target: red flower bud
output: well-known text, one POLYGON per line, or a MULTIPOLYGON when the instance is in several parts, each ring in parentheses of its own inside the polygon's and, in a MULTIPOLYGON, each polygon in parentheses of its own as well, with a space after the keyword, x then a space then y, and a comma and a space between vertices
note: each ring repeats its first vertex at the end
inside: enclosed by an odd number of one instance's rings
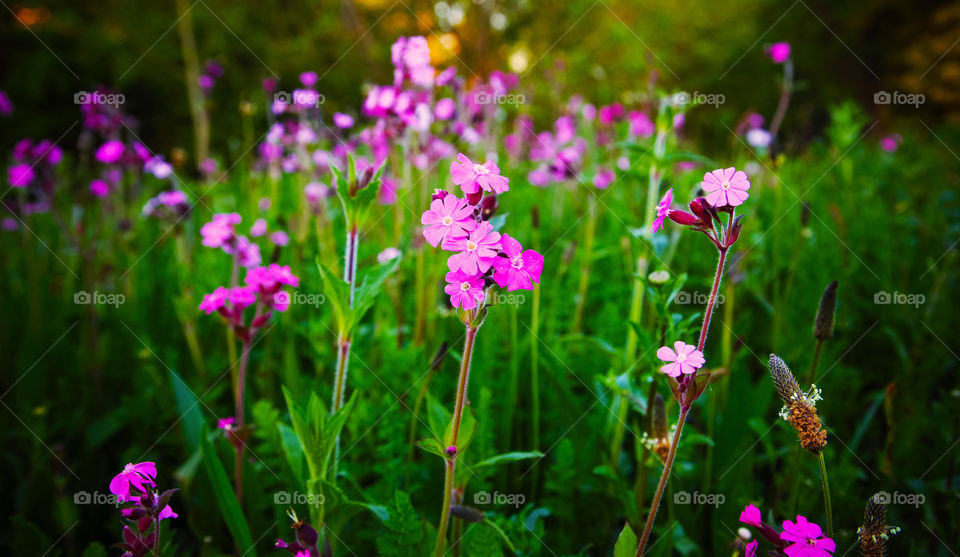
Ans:
POLYGON ((701 221, 693 214, 684 211, 676 210, 670 210, 667 215, 671 220, 681 225, 686 226, 694 225, 701 221))

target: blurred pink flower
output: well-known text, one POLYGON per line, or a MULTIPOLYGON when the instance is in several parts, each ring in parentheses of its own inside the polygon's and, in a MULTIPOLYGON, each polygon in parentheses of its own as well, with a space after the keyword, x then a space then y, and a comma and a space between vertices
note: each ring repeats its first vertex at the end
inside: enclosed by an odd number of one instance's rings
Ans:
POLYGON ((11 188, 12 187, 25 187, 29 185, 35 177, 35 173, 32 167, 27 163, 10 166, 8 170, 8 175, 11 188))
POLYGON ((289 237, 287 233, 283 231, 274 231, 270 236, 270 240, 274 245, 279 246, 284 246, 288 245, 289 241, 289 237))
POLYGON ((452 271, 461 270, 470 275, 475 275, 479 272, 484 273, 491 267, 501 246, 500 241, 500 233, 493 231, 493 227, 487 222, 482 222, 466 237, 447 237, 443 241, 441 246, 443 250, 460 252, 448 257, 448 268, 452 271))
POLYGON ((674 344, 674 349, 664 346, 659 349, 656 354, 659 359, 668 363, 661 367, 661 371, 672 377, 677 377, 683 374, 691 374, 704 365, 705 361, 703 354, 693 346, 677 340, 674 344))
POLYGON ((456 106, 454 101, 449 98, 443 98, 438 100, 434 108, 434 115, 439 120, 449 120, 455 113, 456 106))
POLYGON ((609 169, 601 168, 597 174, 593 177, 593 185, 599 189, 606 189, 616 178, 615 173, 609 169))
POLYGON ((338 112, 333 114, 333 122, 335 126, 342 129, 346 129, 350 128, 354 125, 354 121, 353 117, 347 114, 338 112))
POLYGON ((780 535, 780 539, 787 542, 794 542, 783 549, 788 557, 829 557, 836 549, 836 544, 832 539, 823 537, 821 528, 816 524, 808 522, 805 517, 798 515, 795 523, 788 520, 783 521, 783 530, 780 535))
POLYGON ((476 164, 460 152, 457 157, 457 161, 452 162, 450 169, 453 181, 457 185, 461 186, 464 193, 471 194, 477 193, 481 188, 488 192, 502 193, 509 190, 509 179, 500 175, 500 170, 493 161, 487 161, 482 164, 476 164))
POLYGON ((518 289, 533 290, 533 282, 539 283, 544 259, 542 255, 532 249, 524 251, 519 241, 506 234, 502 234, 501 239, 502 252, 509 257, 496 257, 493 264, 495 269, 493 280, 502 288, 506 287, 508 291, 513 291, 518 289))
POLYGON ((715 207, 730 206, 739 206, 748 198, 750 186, 747 175, 742 171, 738 171, 733 167, 725 169, 719 169, 706 173, 701 186, 706 193, 706 201, 715 207))
POLYGON ((447 273, 445 278, 448 283, 444 290, 450 297, 450 302, 455 308, 460 307, 465 310, 475 309, 484 296, 483 290, 484 280, 475 274, 469 274, 458 270, 447 273))
POLYGON ((651 227, 651 232, 655 233, 663 228, 664 221, 670 211, 670 205, 672 204, 673 198, 672 188, 670 188, 664 195, 658 204, 656 217, 651 227))
POLYGON ((894 152, 898 149, 899 145, 902 141, 902 137, 898 134, 894 133, 886 136, 881 139, 879 143, 881 148, 885 151, 890 152, 894 152))
POLYGON ((631 111, 628 116, 629 124, 629 134, 638 137, 649 137, 655 132, 656 128, 654 123, 647 114, 639 111, 631 111))
POLYGON ((199 309, 209 315, 223 308, 229 296, 230 292, 228 288, 224 287, 218 287, 214 292, 205 295, 199 306, 199 309))
POLYGON ((308 88, 312 88, 316 84, 318 80, 318 76, 316 72, 311 71, 307 71, 300 74, 300 80, 304 87, 308 88))
POLYGON ((250 230, 250 235, 254 237, 259 237, 264 235, 267 231, 267 224, 266 219, 260 218, 255 221, 250 230))
POLYGON ((8 115, 12 113, 14 109, 13 105, 6 93, 0 90, 0 114, 4 115, 8 115))
POLYGON ((774 63, 783 63, 789 58, 791 50, 790 44, 786 42, 777 42, 769 46, 767 50, 768 55, 774 63))
POLYGON ((105 197, 109 194, 110 190, 109 185, 104 180, 96 179, 91 181, 89 188, 92 194, 97 197, 101 198, 105 197))
POLYGON ((755 539, 746 545, 745 550, 745 557, 755 557, 757 553, 758 542, 755 539))
POLYGON ((217 429, 229 430, 233 427, 235 422, 235 418, 231 416, 232 417, 227 417, 219 419, 217 423, 217 429))
POLYGON ((123 157, 125 146, 120 140, 109 140, 98 148, 95 154, 95 158, 100 162, 106 164, 112 164, 116 163, 123 157))
POLYGON ((220 214, 214 214, 212 220, 201 227, 201 234, 203 237, 202 244, 207 247, 217 248, 221 247, 235 236, 235 225, 241 223, 241 216, 237 213, 222 213, 220 214))
POLYGON ((473 217, 474 207, 469 204, 466 199, 459 199, 451 194, 447 194, 441 199, 434 199, 431 203, 431 208, 423 213, 421 217, 421 223, 425 226, 423 232, 424 237, 431 246, 436 247, 447 238, 465 237, 476 228, 477 224, 473 217))

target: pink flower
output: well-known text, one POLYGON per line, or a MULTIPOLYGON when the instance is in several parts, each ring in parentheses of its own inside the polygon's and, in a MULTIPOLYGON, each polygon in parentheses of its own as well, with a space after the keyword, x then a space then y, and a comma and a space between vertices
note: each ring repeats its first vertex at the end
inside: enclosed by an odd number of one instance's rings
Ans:
POLYGON ((100 162, 106 164, 113 164, 119 161, 124 153, 125 147, 121 141, 117 140, 109 140, 98 148, 95 154, 95 158, 100 162))
POLYGON ((198 309, 205 312, 208 315, 223 308, 229 296, 229 289, 225 287, 218 287, 215 291, 209 294, 206 294, 198 309))
POLYGON ((476 164, 460 152, 457 158, 459 162, 453 161, 450 169, 453 181, 457 185, 461 186, 464 193, 471 194, 477 193, 480 188, 487 192, 503 193, 509 189, 508 183, 509 179, 500 175, 500 170, 493 161, 488 161, 482 164, 476 164))
POLYGON ((238 286, 230 289, 229 294, 229 301, 234 308, 241 309, 245 308, 256 303, 257 298, 255 289, 248 286, 238 286))
POLYGON ((295 288, 299 286, 299 278, 292 274, 289 266, 282 266, 272 262, 269 266, 252 268, 247 271, 244 281, 248 286, 255 288, 262 292, 269 293, 275 292, 283 285, 290 286, 295 288))
POLYGON ((104 180, 96 179, 92 180, 89 186, 91 193, 95 196, 101 198, 106 197, 109 193, 109 185, 104 180))
POLYGON ((757 527, 761 524, 762 518, 760 510, 755 506, 751 504, 748 504, 740 516, 739 521, 747 525, 757 527))
POLYGON ((32 182, 35 177, 35 172, 29 164, 17 164, 8 168, 8 175, 11 187, 26 187, 32 182))
POLYGON ((794 543, 783 549, 788 557, 829 557, 836 549, 836 544, 832 539, 822 537, 822 530, 818 525, 808 522, 805 517, 798 515, 796 523, 787 520, 783 521, 783 530, 780 535, 781 540, 794 543))
POLYGON ((484 296, 483 289, 484 283, 483 279, 475 274, 468 274, 457 270, 446 274, 447 285, 444 290, 450 297, 451 304, 455 307, 461 307, 465 310, 475 309, 484 296))
POLYGON ((124 468, 122 472, 114 477, 109 484, 109 488, 112 493, 117 496, 117 500, 121 503, 135 499, 141 494, 146 492, 148 487, 152 487, 156 485, 154 481, 157 475, 155 463, 151 462, 144 462, 136 464, 128 463, 124 468), (140 493, 131 493, 131 488, 132 488, 140 493))
POLYGON ((242 221, 239 213, 223 213, 221 214, 214 214, 212 221, 205 224, 201 227, 202 243, 205 246, 215 248, 220 247, 231 240, 235 234, 234 226, 242 221))
POLYGON ((786 42, 778 42, 768 46, 767 53, 773 62, 778 64, 786 61, 790 55, 790 44, 786 42))
POLYGON ((880 140, 880 145, 883 150, 889 152, 895 152, 902 140, 902 137, 898 134, 895 133, 884 137, 880 140))
POLYGON ((616 178, 615 174, 612 170, 606 169, 602 169, 593 177, 593 185, 599 189, 606 189, 616 178))
POLYGON ((543 168, 538 168, 531 171, 528 175, 528 181, 533 185, 539 187, 543 187, 547 185, 550 179, 550 175, 549 171, 543 168))
POLYGON ((218 419, 217 426, 218 429, 228 430, 232 428, 235 422, 235 417, 228 417, 224 418, 218 419))
POLYGON ((451 118, 455 113, 456 106, 454 101, 449 98, 444 98, 439 100, 438 100, 434 108, 434 115, 439 120, 446 120, 451 118))
POLYGON ((304 87, 311 88, 317 83, 318 79, 317 73, 312 71, 300 73, 300 80, 304 87))
POLYGON ((493 264, 495 269, 493 279, 501 288, 506 287, 509 292, 519 289, 533 290, 533 282, 539 283, 544 257, 534 250, 523 251, 521 244, 515 239, 504 233, 501 237, 502 252, 509 257, 496 257, 493 264))
POLYGON ((250 230, 250 235, 255 237, 263 236, 267 231, 267 223, 265 219, 261 218, 256 220, 250 230))
POLYGON ((655 233, 663 228, 664 219, 667 217, 670 210, 670 206, 673 200, 672 188, 670 188, 664 195, 657 206, 657 215, 651 227, 651 232, 655 233))
POLYGON ((469 204, 466 199, 460 199, 448 193, 443 199, 434 199, 431 203, 431 208, 423 213, 421 217, 421 222, 425 227, 423 231, 424 237, 431 246, 436 247, 446 238, 463 237, 476 228, 476 222, 473 218, 474 207, 469 204))
POLYGON ((742 171, 738 171, 733 167, 725 169, 719 169, 706 173, 701 186, 707 194, 706 199, 713 207, 732 206, 740 206, 749 196, 746 192, 751 188, 747 175, 742 171))
POLYGON ((450 251, 459 251, 448 259, 448 268, 452 271, 460 270, 470 275, 475 275, 479 273, 485 273, 492 265, 497 255, 497 250, 501 248, 500 239, 500 233, 493 231, 493 227, 487 222, 482 222, 466 237, 453 238, 448 237, 443 240, 442 249, 450 251))
POLYGON ((286 246, 289 242, 289 237, 287 233, 283 231, 276 231, 270 235, 270 240, 274 245, 279 246, 286 246))
POLYGON ((656 131, 656 127, 654 123, 647 114, 639 111, 633 111, 628 114, 629 124, 629 133, 634 136, 639 137, 649 137, 656 131))
POLYGON ((666 346, 661 347, 657 352, 657 357, 668 364, 661 367, 661 371, 672 377, 677 377, 683 374, 691 374, 704 365, 705 361, 702 353, 693 345, 689 345, 681 341, 675 341, 673 350, 666 346))
POLYGON ((163 520, 169 518, 173 519, 178 518, 178 514, 174 512, 172 508, 167 504, 161 511, 158 515, 158 520, 163 520))
POLYGON ((354 124, 354 119, 350 115, 343 113, 338 113, 333 114, 333 122, 336 127, 343 129, 351 128, 354 124))
POLYGON ((755 540, 750 542, 746 545, 745 552, 745 557, 755 557, 757 553, 758 542, 755 540))

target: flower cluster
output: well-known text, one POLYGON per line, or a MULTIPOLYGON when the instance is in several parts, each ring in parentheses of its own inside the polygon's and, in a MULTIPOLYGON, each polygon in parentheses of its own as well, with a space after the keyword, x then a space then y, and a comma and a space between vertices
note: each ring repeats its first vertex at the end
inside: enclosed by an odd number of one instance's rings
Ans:
POLYGON ((260 263, 261 259, 259 246, 251 241, 245 236, 236 234, 236 226, 241 222, 242 218, 238 213, 221 213, 214 214, 212 220, 201 227, 202 243, 205 247, 220 248, 226 253, 233 256, 238 265, 247 268, 257 267, 260 263))
POLYGON ((730 248, 738 239, 741 231, 741 217, 734 218, 735 209, 744 203, 749 196, 750 183, 746 173, 732 168, 718 169, 706 173, 700 187, 706 196, 697 198, 689 203, 690 212, 672 209, 673 197, 672 189, 667 191, 657 206, 657 214, 650 230, 655 233, 663 228, 664 221, 668 218, 674 222, 705 234, 719 250, 724 251, 730 248), (724 225, 720 218, 720 213, 728 213, 729 221, 724 225))
POLYGON ((116 497, 118 503, 128 505, 121 508, 121 516, 131 524, 124 525, 122 535, 124 541, 117 545, 125 551, 122 557, 142 557, 148 554, 157 555, 159 548, 159 523, 165 519, 174 519, 178 517, 168 503, 177 489, 172 489, 159 493, 155 490, 157 473, 155 462, 143 462, 138 464, 128 463, 121 472, 112 479, 108 488, 116 497))
POLYGON ((177 190, 163 191, 146 202, 141 212, 142 217, 149 217, 171 221, 176 221, 189 212, 190 206, 187 196, 183 191, 177 190))
MULTIPOLYGON (((776 555, 784 554, 788 557, 830 557, 836 549, 836 544, 832 538, 824 537, 821 527, 809 521, 801 515, 796 516, 796 521, 785 520, 782 524, 782 531, 778 532, 772 527, 763 522, 760 510, 755 506, 751 504, 746 506, 739 519, 741 523, 757 528, 762 536, 776 547, 776 555)), ((755 540, 746 545, 746 557, 756 557, 759 543, 755 540)))
POLYGON ((494 162, 475 163, 461 153, 451 165, 452 181, 464 191, 465 197, 461 198, 440 189, 434 194, 430 209, 421 216, 424 237, 431 246, 455 253, 448 258, 445 292, 449 295, 451 306, 465 310, 472 310, 483 305, 488 279, 509 291, 521 289, 530 290, 539 281, 543 266, 543 256, 533 250, 523 250, 522 245, 513 237, 497 232, 488 220, 496 206, 496 195, 509 190, 509 179, 501 175, 500 170, 494 162), (486 198, 482 197, 485 192, 491 194, 486 198))
POLYGON ((242 340, 248 341, 254 337, 258 329, 269 321, 273 311, 284 312, 289 307, 290 301, 289 294, 282 289, 286 286, 294 288, 299 287, 299 278, 291 273, 289 266, 271 265, 248 269, 242 286, 220 287, 205 296, 198 308, 209 315, 215 312, 220 314, 242 340), (244 315, 246 308, 256 305, 255 316, 248 326, 244 315))

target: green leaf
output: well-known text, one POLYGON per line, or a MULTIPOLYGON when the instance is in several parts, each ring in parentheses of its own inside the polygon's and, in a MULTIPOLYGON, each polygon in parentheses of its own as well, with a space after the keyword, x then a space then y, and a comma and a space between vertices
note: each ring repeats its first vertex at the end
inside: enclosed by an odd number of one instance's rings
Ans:
POLYGON ((256 549, 253 542, 246 519, 237 500, 230 481, 208 436, 206 427, 203 426, 200 445, 203 463, 222 515, 240 553, 244 555, 256 556, 256 549))
POLYGON ((528 452, 513 452, 501 454, 484 460, 474 465, 474 468, 490 466, 496 466, 501 464, 525 460, 542 458, 544 454, 538 451, 530 451, 528 452))
POLYGON ((503 556, 502 540, 500 534, 493 528, 488 523, 484 522, 467 529, 462 538, 462 542, 463 553, 465 557, 499 557, 503 556))
POLYGON ((304 462, 305 454, 295 431, 283 423, 278 423, 277 428, 280 435, 281 445, 288 463, 293 473, 299 484, 304 485, 306 480, 304 470, 304 462))
POLYGON ((203 426, 203 419, 198 400, 192 391, 174 370, 169 370, 173 387, 177 409, 184 427, 184 433, 187 441, 188 453, 194 453, 199 449, 203 426))
POLYGON ((427 424, 431 435, 438 438, 446 429, 447 424, 451 421, 451 415, 441 403, 428 393, 427 396, 427 408, 428 412, 427 419, 427 424))
POLYGON ((624 527, 616 543, 614 551, 614 557, 635 557, 639 542, 629 523, 625 523, 624 527))
POLYGON ((377 554, 381 557, 421 557, 426 554, 422 545, 431 541, 425 539, 423 522, 412 505, 409 495, 399 490, 395 492, 394 499, 387 509, 388 517, 385 522, 386 532, 376 538, 377 554))
POLYGON ((402 256, 397 256, 389 261, 372 268, 367 271, 362 275, 355 293, 355 297, 353 309, 353 318, 354 324, 360 321, 365 314, 372 306, 381 289, 383 283, 390 274, 394 272, 398 265, 402 256))
POLYGON ((456 445, 458 455, 462 455, 470 444, 476 434, 477 426, 477 422, 473 410, 471 406, 465 406, 461 416, 461 420, 457 442, 453 442, 453 420, 452 417, 445 431, 443 443, 448 447, 456 445))
POLYGON ((315 259, 324 284, 324 291, 326 296, 330 301, 332 305, 339 332, 343 334, 349 333, 353 326, 353 313, 350 307, 349 300, 349 285, 323 264, 319 256, 315 259))
POLYGON ((440 440, 431 437, 416 442, 417 446, 430 453, 441 457, 445 460, 449 459, 448 455, 446 455, 444 446, 440 440))

